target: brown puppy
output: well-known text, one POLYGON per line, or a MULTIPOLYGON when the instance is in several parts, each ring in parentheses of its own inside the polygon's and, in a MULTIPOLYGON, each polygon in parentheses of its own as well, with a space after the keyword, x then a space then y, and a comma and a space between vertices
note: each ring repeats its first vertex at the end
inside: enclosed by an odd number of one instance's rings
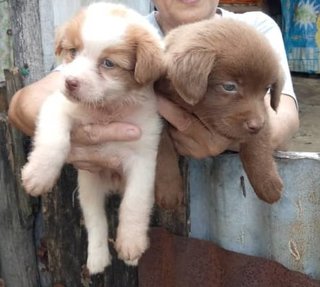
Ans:
MULTIPOLYGON (((255 29, 240 21, 228 19, 213 19, 192 24, 181 26, 171 31, 165 39, 166 45, 167 77, 157 82, 156 89, 197 117, 213 135, 215 145, 212 150, 212 155, 216 155, 226 150, 231 143, 240 143, 240 157, 250 182, 254 190, 259 198, 269 203, 273 203, 280 198, 283 185, 276 169, 271 145, 268 118, 264 101, 264 97, 269 90, 271 97, 271 106, 275 111, 278 105, 283 84, 283 76, 279 62, 273 49, 264 36, 259 34, 255 29)), ((174 194, 159 190, 157 196, 164 205, 171 206, 181 196, 177 190, 174 194)), ((158 181, 162 172, 158 168, 158 181)))

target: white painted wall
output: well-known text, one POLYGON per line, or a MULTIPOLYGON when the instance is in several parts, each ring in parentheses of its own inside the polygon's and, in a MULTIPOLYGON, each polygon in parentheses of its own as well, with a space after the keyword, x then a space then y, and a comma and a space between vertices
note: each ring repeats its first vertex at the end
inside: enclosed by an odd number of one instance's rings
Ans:
MULTIPOLYGON (((93 2, 100 2, 101 0, 96 1, 94 0, 71 0, 65 1, 57 0, 45 1, 47 2, 51 2, 53 7, 54 17, 54 24, 59 25, 65 21, 77 11, 80 7, 85 6, 93 2)), ((138 11, 144 15, 150 13, 150 0, 105 0, 102 2, 121 3, 138 11)))

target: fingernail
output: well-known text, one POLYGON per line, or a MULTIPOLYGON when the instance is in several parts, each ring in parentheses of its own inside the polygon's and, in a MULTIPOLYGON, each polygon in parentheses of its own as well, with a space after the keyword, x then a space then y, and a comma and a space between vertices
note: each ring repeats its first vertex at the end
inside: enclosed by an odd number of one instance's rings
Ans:
POLYGON ((136 129, 129 128, 131 129, 127 129, 126 132, 127 135, 133 137, 137 137, 138 133, 136 129))

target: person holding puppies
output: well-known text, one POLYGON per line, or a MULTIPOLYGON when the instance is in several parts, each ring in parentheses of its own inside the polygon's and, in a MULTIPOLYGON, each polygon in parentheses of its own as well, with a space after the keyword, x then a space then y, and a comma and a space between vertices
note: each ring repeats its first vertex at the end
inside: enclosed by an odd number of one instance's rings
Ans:
MULTIPOLYGON (((253 12, 241 14, 235 14, 218 8, 219 1, 215 0, 153 0, 156 10, 146 17, 157 28, 164 37, 171 29, 183 24, 195 22, 214 17, 228 17, 242 20, 253 26, 267 37, 280 55, 282 67, 285 73, 285 82, 277 112, 271 108, 268 94, 265 100, 270 120, 271 138, 273 149, 286 149, 288 142, 299 127, 299 122, 297 105, 280 30, 275 22, 268 16, 260 12, 253 12)), ((117 168, 119 162, 116 158, 108 159, 102 158, 96 151, 95 146, 110 141, 126 141, 137 140, 141 135, 140 127, 118 122, 105 125, 99 123, 75 127, 72 133, 72 146, 68 161, 77 168, 96 172, 105 167, 117 168)), ((171 124, 170 133, 174 140, 175 146, 179 154, 196 158, 204 158, 211 155, 212 147, 216 144, 211 141, 210 132, 196 117, 170 101, 159 95, 158 107, 161 115, 171 124)), ((56 88, 62 77, 60 71, 54 71, 42 79, 18 91, 14 96, 10 105, 9 118, 14 125, 28 135, 33 136, 37 116, 44 101, 56 88)), ((228 149, 238 151, 238 146, 230 146, 228 149)))

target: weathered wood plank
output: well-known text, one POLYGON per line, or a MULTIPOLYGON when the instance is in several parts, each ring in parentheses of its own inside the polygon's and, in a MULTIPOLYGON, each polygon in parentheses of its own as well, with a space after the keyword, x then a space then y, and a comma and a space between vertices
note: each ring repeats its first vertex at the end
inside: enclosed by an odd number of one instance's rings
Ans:
POLYGON ((113 241, 115 240, 116 228, 118 224, 118 209, 120 201, 119 197, 113 197, 107 202, 106 207, 108 215, 109 226, 110 250, 112 254, 112 265, 107 268, 104 274, 97 275, 89 277, 85 269, 87 254, 87 235, 83 223, 76 187, 76 172, 71 166, 67 166, 63 171, 60 179, 57 185, 51 193, 42 197, 43 208, 42 206, 45 225, 44 245, 47 246, 48 254, 48 269, 52 276, 52 283, 70 287, 89 286, 93 286, 116 287, 133 287, 138 286, 137 268, 130 267, 126 266, 123 262, 117 259, 117 255, 113 247, 113 241))
POLYGON ((43 244, 47 249, 48 260, 46 266, 50 273, 52 278, 52 285, 60 283, 64 286, 81 286, 81 267, 83 260, 83 255, 84 248, 82 239, 85 235, 80 227, 80 211, 78 207, 78 201, 73 192, 76 188, 76 184, 75 180, 76 176, 75 171, 70 167, 66 167, 63 171, 58 183, 50 194, 42 196, 42 211, 44 223, 44 235, 42 240, 43 244))
POLYGON ((160 226, 164 227, 171 232, 177 235, 188 236, 189 232, 189 225, 188 221, 189 215, 189 183, 187 179, 188 173, 188 159, 181 157, 180 160, 180 167, 184 182, 184 199, 182 205, 178 206, 175 210, 166 210, 156 207, 154 213, 152 221, 152 226, 160 226))
POLYGON ((6 87, 5 85, 1 85, 1 82, 0 85, 0 112, 6 112, 8 108, 6 98, 6 87))
MULTIPOLYGON (((29 198, 23 191, 20 184, 20 169, 25 161, 24 151, 23 147, 24 139, 20 133, 9 126, 6 112, 0 113, 0 276, 4 281, 6 286, 23 287, 34 287, 39 285, 39 279, 37 269, 33 232, 34 221, 32 203, 29 198)), ((18 79, 14 79, 14 75, 6 73, 8 88, 7 94, 9 99, 15 91, 14 85, 21 86, 18 79)), ((3 101, 8 102, 8 98, 3 101)))
POLYGON ((44 69, 42 48, 41 33, 39 10, 39 0, 30 0, 26 1, 20 0, 10 0, 9 3, 13 35, 13 47, 14 65, 20 69, 27 65, 29 72, 30 73, 23 78, 24 84, 29 84, 44 77, 44 69))

